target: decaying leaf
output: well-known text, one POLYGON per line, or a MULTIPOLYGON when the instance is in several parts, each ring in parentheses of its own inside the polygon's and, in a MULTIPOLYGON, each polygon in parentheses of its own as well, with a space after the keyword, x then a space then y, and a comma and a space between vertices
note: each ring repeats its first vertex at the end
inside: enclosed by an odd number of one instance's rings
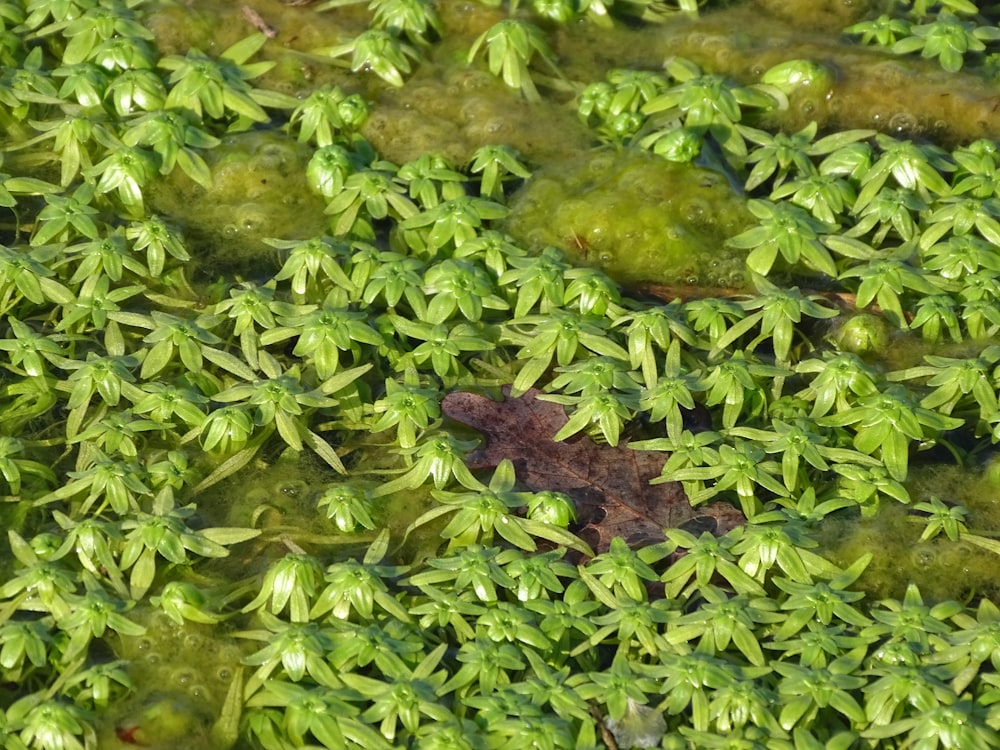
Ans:
POLYGON ((619 535, 635 548, 663 541, 663 528, 684 526, 697 534, 704 529, 720 535, 746 521, 741 512, 729 504, 720 502, 692 508, 679 482, 650 485, 648 481, 659 476, 667 455, 663 452, 630 450, 624 442, 615 447, 597 444, 584 435, 560 442, 551 439, 568 420, 561 405, 535 398, 539 391, 532 389, 515 399, 504 388, 505 400, 498 402, 474 393, 458 392, 447 395, 441 404, 444 414, 485 434, 486 445, 467 456, 470 469, 492 468, 505 458, 513 461, 519 481, 534 491, 552 490, 567 493, 576 503, 579 528, 575 531, 599 553, 606 551, 612 538, 619 535))

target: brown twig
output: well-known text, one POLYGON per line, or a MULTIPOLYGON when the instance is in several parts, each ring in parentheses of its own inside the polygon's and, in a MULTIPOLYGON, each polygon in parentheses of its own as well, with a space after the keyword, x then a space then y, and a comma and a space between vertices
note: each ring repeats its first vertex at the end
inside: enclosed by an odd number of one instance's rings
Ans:
POLYGON ((590 713, 595 720, 601 732, 602 738, 606 745, 608 750, 619 750, 616 742, 611 732, 607 727, 604 718, 596 705, 590 704, 590 713))
POLYGON ((276 38, 279 32, 276 28, 267 23, 257 11, 248 5, 241 5, 241 11, 245 19, 252 25, 265 35, 268 39, 272 39, 276 38))

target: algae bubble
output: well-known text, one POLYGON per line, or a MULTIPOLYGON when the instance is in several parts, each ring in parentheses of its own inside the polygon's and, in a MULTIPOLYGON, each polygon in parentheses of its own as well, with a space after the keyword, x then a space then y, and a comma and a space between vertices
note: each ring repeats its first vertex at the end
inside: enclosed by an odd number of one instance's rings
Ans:
POLYGON ((552 245, 563 249, 580 262, 597 267, 619 281, 736 288, 745 286, 745 253, 725 246, 725 240, 747 227, 750 221, 744 198, 733 189, 725 175, 693 165, 679 164, 639 151, 596 151, 559 166, 541 170, 512 198, 507 230, 534 249, 552 245))
POLYGON ((877 355, 886 350, 889 344, 891 333, 888 323, 882 317, 869 313, 858 313, 846 319, 837 329, 834 336, 836 343, 842 350, 856 354, 865 355, 877 355))

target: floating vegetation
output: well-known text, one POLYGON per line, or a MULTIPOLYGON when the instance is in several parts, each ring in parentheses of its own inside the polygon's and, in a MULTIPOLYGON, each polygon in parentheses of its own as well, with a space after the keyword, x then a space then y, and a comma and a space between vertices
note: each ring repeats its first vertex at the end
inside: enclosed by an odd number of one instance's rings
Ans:
POLYGON ((386 748, 981 748, 998 746, 1000 479, 1000 131, 996 93, 1000 35, 996 10, 964 0, 856 2, 469 2, 400 0, 176 4, 167 0, 0 0, 0 523, 0 745, 4 750, 386 748))

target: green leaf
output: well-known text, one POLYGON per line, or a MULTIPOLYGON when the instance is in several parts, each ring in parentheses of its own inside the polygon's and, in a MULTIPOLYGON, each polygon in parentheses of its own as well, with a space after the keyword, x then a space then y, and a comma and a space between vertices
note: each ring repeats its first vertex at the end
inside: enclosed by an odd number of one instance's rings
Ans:
POLYGON ((241 543, 258 537, 262 532, 258 529, 252 529, 237 527, 210 527, 198 531, 199 535, 217 544, 226 546, 241 543))
MULTIPOLYGON (((218 55, 222 58, 230 60, 237 64, 242 64, 260 50, 267 41, 267 36, 263 33, 255 33, 235 43, 218 55)), ((273 61, 269 67, 274 65, 273 61)))

